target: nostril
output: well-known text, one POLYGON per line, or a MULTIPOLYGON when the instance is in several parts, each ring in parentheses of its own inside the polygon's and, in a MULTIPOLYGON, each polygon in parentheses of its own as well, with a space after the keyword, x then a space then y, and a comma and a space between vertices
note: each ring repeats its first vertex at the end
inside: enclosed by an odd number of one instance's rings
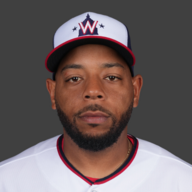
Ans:
MULTIPOLYGON (((84 97, 87 98, 87 99, 91 97, 87 95, 84 97)), ((98 95, 98 98, 102 98, 102 96, 100 95, 98 95)))

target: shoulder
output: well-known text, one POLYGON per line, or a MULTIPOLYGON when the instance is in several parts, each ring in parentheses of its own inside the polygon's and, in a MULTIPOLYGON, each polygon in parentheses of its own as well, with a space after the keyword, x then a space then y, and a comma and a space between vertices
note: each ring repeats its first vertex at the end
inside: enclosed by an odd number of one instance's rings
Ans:
POLYGON ((180 158, 176 156, 167 150, 155 144, 148 141, 147 141, 140 139, 137 138, 139 142, 139 149, 138 149, 140 153, 147 154, 151 157, 157 157, 162 159, 160 160, 165 160, 169 161, 173 163, 180 164, 180 165, 185 167, 185 166, 192 170, 192 165, 188 163, 180 158))
POLYGON ((0 163, 0 169, 2 169, 4 167, 8 166, 12 164, 19 164, 19 162, 21 162, 26 161, 34 157, 40 155, 38 154, 44 153, 51 150, 55 149, 56 147, 57 140, 59 136, 55 136, 55 137, 48 139, 37 144, 29 148, 15 156, 5 160, 1 162, 0 163))
POLYGON ((57 144, 57 140, 59 136, 56 136, 52 138, 41 142, 29 148, 17 155, 1 162, 0 163, 0 190, 3 182, 3 185, 7 186, 5 187, 10 187, 14 186, 14 182, 21 180, 22 181, 26 176, 30 178, 38 177, 39 173, 38 162, 39 164, 40 160, 46 157, 47 158, 55 154, 57 150, 56 146, 57 144), (9 185, 11 181, 12 185, 9 185))
POLYGON ((142 162, 142 166, 145 167, 147 172, 150 173, 149 176, 152 179, 164 181, 164 183, 168 182, 169 183, 173 183, 171 182, 177 183, 184 191, 185 187, 190 187, 191 190, 192 186, 192 165, 181 159, 165 149, 157 145, 147 141, 140 139, 138 139, 139 145, 137 156, 135 160, 136 160, 137 164, 142 162))

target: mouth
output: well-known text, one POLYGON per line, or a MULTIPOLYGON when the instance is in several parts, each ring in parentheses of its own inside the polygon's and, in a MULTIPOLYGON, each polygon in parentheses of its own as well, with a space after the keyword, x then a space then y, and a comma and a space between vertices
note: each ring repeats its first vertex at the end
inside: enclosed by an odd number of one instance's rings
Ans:
POLYGON ((103 123, 108 120, 109 116, 107 114, 100 112, 85 112, 87 113, 83 113, 80 117, 81 120, 87 123, 92 124, 99 124, 103 123))

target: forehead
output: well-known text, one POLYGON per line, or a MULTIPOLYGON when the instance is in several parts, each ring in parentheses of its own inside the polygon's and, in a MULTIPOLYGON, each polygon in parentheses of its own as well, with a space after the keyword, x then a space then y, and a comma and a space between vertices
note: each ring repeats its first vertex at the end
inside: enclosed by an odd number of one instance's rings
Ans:
POLYGON ((116 66, 123 66, 120 68, 123 68, 129 71, 129 68, 127 64, 124 60, 116 51, 111 48, 104 45, 92 44, 89 44, 85 45, 79 46, 75 48, 68 52, 69 53, 63 57, 65 58, 62 59, 58 68, 58 71, 65 69, 74 68, 78 68, 76 67, 67 67, 70 65, 78 64, 82 66, 81 68, 83 69, 88 68, 104 68, 103 66, 107 64, 116 64, 116 66))

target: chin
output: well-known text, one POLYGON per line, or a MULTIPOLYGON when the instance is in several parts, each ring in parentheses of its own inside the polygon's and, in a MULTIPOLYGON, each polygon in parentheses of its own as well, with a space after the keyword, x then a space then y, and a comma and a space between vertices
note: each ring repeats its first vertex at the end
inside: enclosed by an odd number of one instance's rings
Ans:
POLYGON ((101 128, 99 124, 89 124, 90 127, 87 129, 83 131, 79 129, 79 131, 83 134, 81 135, 92 136, 100 136, 105 134, 109 131, 109 127, 107 130, 106 128, 104 129, 101 128))

